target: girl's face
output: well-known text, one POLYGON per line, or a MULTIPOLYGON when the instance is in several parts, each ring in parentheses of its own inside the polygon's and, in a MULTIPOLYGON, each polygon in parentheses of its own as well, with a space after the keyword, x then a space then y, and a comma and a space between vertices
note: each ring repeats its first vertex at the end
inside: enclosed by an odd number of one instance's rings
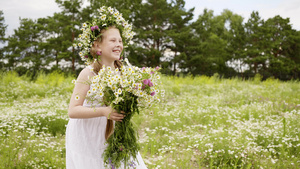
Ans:
POLYGON ((110 28, 104 32, 102 36, 102 41, 99 46, 102 52, 101 59, 103 59, 109 62, 112 62, 119 59, 123 49, 123 45, 119 30, 115 28, 110 28))

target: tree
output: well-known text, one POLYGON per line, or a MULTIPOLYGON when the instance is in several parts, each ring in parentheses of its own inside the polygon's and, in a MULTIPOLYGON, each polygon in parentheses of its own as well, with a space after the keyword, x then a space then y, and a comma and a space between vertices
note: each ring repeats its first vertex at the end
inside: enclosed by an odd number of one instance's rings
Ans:
MULTIPOLYGON (((6 32, 7 24, 6 26, 4 22, 5 20, 3 14, 3 12, 4 11, 0 10, 0 43, 5 43, 6 40, 5 35, 5 30, 6 32)), ((2 46, 0 49, 0 60, 3 59, 3 51, 4 53, 2 46)), ((1 68, 4 66, 1 60, 0 62, 1 68)))
POLYGON ((261 69, 266 69, 266 64, 267 57, 266 57, 263 49, 267 47, 268 45, 267 41, 265 41, 266 36, 265 34, 264 21, 259 15, 258 11, 254 12, 254 10, 251 14, 251 17, 247 20, 249 21, 245 24, 246 32, 246 40, 247 42, 245 46, 246 54, 245 63, 249 64, 250 68, 250 72, 253 71, 253 73, 257 73, 261 69))
POLYGON ((72 48, 70 47, 72 43, 72 33, 70 30, 70 26, 68 25, 70 22, 69 18, 65 14, 61 12, 62 13, 54 13, 54 15, 48 17, 42 21, 45 27, 48 34, 47 40, 46 38, 47 43, 44 44, 44 48, 47 49, 47 53, 51 59, 50 59, 48 63, 55 62, 55 66, 51 68, 54 69, 58 69, 59 65, 59 62, 63 60, 71 60, 72 62, 72 69, 74 72, 75 66, 75 62, 77 54, 75 48, 73 54, 73 46, 72 48))
MULTIPOLYGON (((293 43, 294 42, 289 39, 295 39, 296 33, 295 35, 295 31, 292 30, 292 27, 289 22, 289 18, 285 19, 278 15, 276 17, 270 18, 266 21, 264 26, 267 30, 268 34, 267 39, 269 46, 269 47, 265 53, 269 54, 268 55, 268 60, 269 62, 268 67, 268 71, 275 76, 279 77, 282 73, 286 75, 291 73, 296 70, 296 62, 291 58, 295 58, 295 55, 290 55, 288 51, 293 43)), ((298 56, 299 58, 299 54, 298 52, 298 56)))
POLYGON ((166 73, 166 68, 164 68, 164 66, 168 66, 168 67, 172 66, 174 68, 171 68, 173 72, 172 74, 175 75, 177 70, 177 67, 181 68, 185 68, 180 64, 183 64, 186 57, 186 49, 189 45, 193 44, 191 42, 193 35, 191 31, 190 22, 193 18, 193 14, 194 8, 187 10, 184 8, 185 4, 186 3, 182 0, 175 0, 177 1, 172 1, 171 4, 172 15, 170 15, 169 24, 169 28, 166 32, 170 42, 167 46, 174 54, 170 59, 163 62, 163 67, 166 73))
POLYGON ((227 54, 223 56, 222 60, 224 60, 221 62, 225 62, 226 66, 222 64, 221 64, 224 68, 223 70, 225 74, 232 74, 241 73, 244 65, 240 64, 245 56, 245 48, 246 40, 245 31, 243 23, 244 18, 241 16, 237 14, 235 14, 231 11, 225 9, 218 18, 219 17, 223 26, 223 33, 219 36, 226 41, 226 45, 224 47, 227 54))
POLYGON ((165 0, 149 0, 141 4, 140 9, 135 13, 134 18, 134 27, 137 34, 133 40, 135 43, 130 50, 130 55, 129 60, 135 64, 139 66, 156 66, 160 65, 160 58, 164 55, 162 54, 166 49, 168 42, 167 34, 166 30, 168 30, 170 25, 169 23, 169 19, 172 14, 171 5, 165 0))
POLYGON ((137 13, 140 9, 140 5, 142 4, 142 0, 88 0, 90 3, 90 12, 92 13, 98 9, 102 6, 110 6, 117 9, 122 15, 125 19, 129 20, 129 22, 134 22, 134 19, 137 13))
POLYGON ((221 15, 217 16, 213 16, 213 11, 211 10, 204 9, 203 14, 199 16, 197 20, 192 24, 193 31, 195 39, 194 47, 190 49, 195 51, 193 52, 189 52, 190 58, 186 60, 186 66, 190 72, 194 75, 199 74, 205 74, 210 75, 215 72, 221 74, 225 74, 231 69, 225 63, 233 58, 232 50, 230 46, 238 41, 235 36, 240 32, 237 30, 241 28, 237 25, 241 25, 243 19, 238 15, 234 14, 228 10, 224 10, 221 15))
POLYGON ((0 42, 3 43, 6 41, 5 37, 5 33, 7 26, 4 22, 5 22, 5 19, 3 15, 3 11, 1 9, 0 12, 0 42))
POLYGON ((274 76, 280 78, 283 74, 288 76, 299 71, 296 61, 299 56, 299 45, 297 44, 299 41, 299 36, 295 30, 293 30, 289 22, 289 18, 285 19, 279 16, 278 15, 265 21, 260 18, 258 12, 252 12, 251 17, 245 25, 247 34, 246 35, 247 39, 246 48, 247 49, 245 62, 250 65, 250 72, 263 74, 265 77, 274 76))
POLYGON ((75 61, 80 59, 74 46, 73 46, 75 39, 78 35, 79 33, 79 29, 81 26, 81 10, 83 2, 83 0, 56 0, 56 2, 62 10, 61 15, 57 14, 55 18, 53 19, 58 19, 58 23, 63 27, 59 27, 63 42, 62 43, 62 47, 64 50, 59 53, 57 57, 69 61, 71 61, 72 65, 71 69, 74 73, 75 69, 75 61))
POLYGON ((16 30, 12 36, 8 37, 8 45, 4 47, 5 53, 5 58, 8 59, 8 64, 5 66, 10 70, 15 70, 22 74, 27 72, 25 71, 31 71, 33 76, 44 66, 46 57, 45 49, 40 47, 39 44, 43 42, 43 37, 41 33, 41 28, 44 29, 34 20, 24 18, 26 19, 20 19, 20 27, 16 30))

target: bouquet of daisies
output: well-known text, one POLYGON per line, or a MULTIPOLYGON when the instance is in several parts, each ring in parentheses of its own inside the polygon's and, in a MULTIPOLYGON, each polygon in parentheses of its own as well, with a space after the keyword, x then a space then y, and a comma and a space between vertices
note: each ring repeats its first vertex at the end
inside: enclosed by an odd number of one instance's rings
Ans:
POLYGON ((147 108, 156 102, 160 102, 159 93, 164 94, 159 88, 160 82, 159 83, 160 76, 158 72, 158 68, 140 68, 133 66, 132 67, 126 58, 121 69, 116 68, 114 70, 110 67, 103 66, 103 68, 99 71, 98 75, 94 76, 91 81, 91 88, 88 92, 87 99, 93 102, 96 100, 104 103, 105 105, 110 106, 119 112, 124 111, 126 115, 122 122, 115 122, 115 126, 114 133, 107 139, 108 146, 104 153, 104 160, 106 164, 110 164, 112 168, 120 167, 122 160, 125 164, 129 164, 130 157, 135 158, 139 150, 138 137, 136 129, 130 119, 136 114, 139 114, 140 108, 147 108))

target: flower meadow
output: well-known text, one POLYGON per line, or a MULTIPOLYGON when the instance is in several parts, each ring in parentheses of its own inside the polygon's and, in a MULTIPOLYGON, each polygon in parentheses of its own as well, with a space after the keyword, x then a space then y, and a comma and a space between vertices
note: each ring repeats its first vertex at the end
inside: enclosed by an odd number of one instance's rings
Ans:
MULTIPOLYGON (((165 94, 160 103, 154 105, 149 109, 142 110, 139 115, 134 116, 132 120, 139 129, 140 152, 148 168, 178 168, 182 169, 191 168, 300 168, 300 81, 283 82, 272 78, 262 81, 260 76, 245 81, 239 78, 223 79, 216 74, 211 77, 204 76, 194 77, 161 77, 165 94)), ((15 72, 0 73, 0 112, 0 168, 65 168, 65 128, 68 121, 67 110, 72 91, 74 86, 71 82, 76 77, 55 72, 47 74, 40 73, 33 82, 26 76, 18 76, 15 72)))

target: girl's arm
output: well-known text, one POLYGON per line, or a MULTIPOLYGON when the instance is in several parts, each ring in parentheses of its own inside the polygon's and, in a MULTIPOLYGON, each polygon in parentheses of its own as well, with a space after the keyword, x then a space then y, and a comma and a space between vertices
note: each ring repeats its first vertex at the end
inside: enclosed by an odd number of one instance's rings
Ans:
POLYGON ((117 121, 121 121, 124 117, 124 115, 120 114, 115 110, 110 107, 91 107, 93 108, 88 107, 84 107, 83 104, 85 97, 90 87, 90 86, 87 82, 89 81, 88 76, 90 77, 94 76, 92 72, 91 72, 89 68, 84 68, 80 73, 76 81, 75 85, 70 101, 68 112, 69 117, 72 118, 91 118, 95 117, 104 116, 108 117, 109 113, 111 113, 110 115, 110 119, 117 121))

